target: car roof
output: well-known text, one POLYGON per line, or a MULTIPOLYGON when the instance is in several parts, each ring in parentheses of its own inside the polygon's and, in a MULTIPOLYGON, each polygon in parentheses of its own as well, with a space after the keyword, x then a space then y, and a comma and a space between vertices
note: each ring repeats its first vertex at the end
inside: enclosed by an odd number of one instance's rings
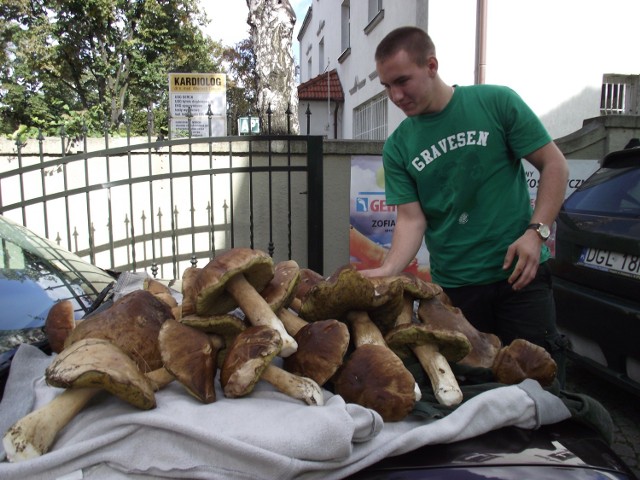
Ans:
POLYGON ((640 166, 640 146, 635 146, 635 143, 631 141, 628 145, 634 145, 621 150, 611 152, 603 158, 601 166, 603 168, 622 168, 636 166, 640 166))

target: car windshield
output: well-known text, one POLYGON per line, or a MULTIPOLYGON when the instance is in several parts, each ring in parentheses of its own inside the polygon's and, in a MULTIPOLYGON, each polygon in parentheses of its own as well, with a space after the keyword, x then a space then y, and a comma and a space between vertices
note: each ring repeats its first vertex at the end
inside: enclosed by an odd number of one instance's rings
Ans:
POLYGON ((48 311, 54 303, 60 300, 68 299, 73 302, 76 318, 81 318, 103 290, 115 280, 108 273, 96 267, 47 240, 36 235, 25 228, 0 216, 0 309, 0 353, 14 347, 16 343, 27 342, 32 343, 41 333, 48 311))
POLYGON ((582 184, 565 202, 563 209, 569 212, 592 214, 605 214, 626 217, 640 217, 640 168, 601 168, 582 184))

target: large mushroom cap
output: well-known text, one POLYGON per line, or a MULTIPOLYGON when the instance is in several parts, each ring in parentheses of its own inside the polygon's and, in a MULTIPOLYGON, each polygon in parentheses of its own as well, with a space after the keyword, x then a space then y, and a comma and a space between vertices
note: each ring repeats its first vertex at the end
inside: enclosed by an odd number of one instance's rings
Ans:
POLYGON ((159 334, 159 344, 165 368, 186 388, 188 392, 203 403, 213 403, 216 399, 214 382, 216 370, 216 354, 213 350, 209 337, 206 333, 184 325, 175 320, 169 319, 163 325, 159 334))
POLYGON ((556 377, 557 369, 557 365, 549 353, 542 347, 534 344, 524 339, 517 339, 512 341, 510 345, 501 349, 498 353, 492 367, 492 371, 497 381, 506 384, 517 384, 528 378, 536 380, 543 386, 547 386, 551 385, 556 377))
POLYGON ((49 385, 62 388, 101 388, 108 391, 129 403, 141 409, 150 409, 156 406, 154 393, 152 385, 130 357, 114 344, 106 340, 98 338, 86 338, 78 341, 63 350, 53 361, 46 370, 45 377, 49 385))
POLYGON ((433 330, 423 325, 415 324, 400 324, 385 335, 385 339, 390 348, 403 358, 410 355, 410 347, 432 344, 437 346, 439 353, 443 355, 449 362, 458 362, 471 352, 471 344, 464 334, 460 332, 443 330, 433 330))
POLYGON ((238 335, 227 352, 220 373, 220 381, 226 396, 231 398, 244 396, 250 393, 266 368, 280 351, 282 347, 282 339, 277 331, 266 326, 251 326, 238 335))
POLYGON ((298 350, 290 356, 284 359, 283 365, 284 369, 295 374, 313 379, 322 387, 334 374, 342 364, 349 345, 350 335, 347 325, 334 319, 329 319, 310 323, 301 328, 295 335, 298 346, 298 350))
POLYGON ((116 301, 112 306, 78 322, 76 328, 71 331, 65 343, 65 348, 77 341, 84 338, 102 338, 115 344, 132 357, 142 372, 148 372, 162 367, 162 360, 157 340, 160 329, 165 320, 174 318, 170 307, 146 290, 135 290, 116 301))
POLYGON ((446 330, 462 332, 471 342, 472 348, 468 355, 458 363, 474 367, 491 368, 495 357, 502 345, 500 340, 496 335, 478 331, 466 318, 460 309, 451 305, 448 297, 443 292, 431 298, 420 300, 418 311, 418 316, 422 323, 435 330, 446 330))
POLYGON ((415 380, 399 358, 386 347, 378 345, 367 344, 359 346, 349 357, 336 375, 334 385, 336 393, 342 396, 347 402, 356 403, 360 405, 377 411, 386 422, 398 421, 404 419, 412 410, 416 401, 415 392, 415 380))
POLYGON ((238 274, 243 274, 248 282, 260 293, 274 277, 274 264, 272 258, 265 252, 258 250, 246 248, 234 248, 219 255, 209 262, 198 275, 195 281, 195 295, 196 312, 200 315, 204 316, 228 313, 237 307, 238 303, 227 291, 225 285, 228 280, 238 274))
POLYGON ((300 269, 298 264, 293 260, 286 260, 276 264, 274 270, 274 275, 272 279, 262 291, 261 294, 274 312, 278 312, 280 309, 288 306, 293 298, 300 280, 300 269))

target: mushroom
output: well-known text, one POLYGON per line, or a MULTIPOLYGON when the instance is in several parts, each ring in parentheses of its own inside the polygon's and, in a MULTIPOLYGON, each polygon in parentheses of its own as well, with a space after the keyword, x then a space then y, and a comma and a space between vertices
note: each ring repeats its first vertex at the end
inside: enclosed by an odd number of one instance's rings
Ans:
POLYGON ((375 295, 375 289, 372 283, 358 272, 352 265, 343 265, 327 278, 320 281, 310 288, 301 300, 301 304, 299 312, 300 317, 310 322, 330 318, 342 318, 348 311, 365 309, 371 304, 371 300, 375 295))
POLYGON ((377 411, 385 421, 389 422, 402 420, 410 413, 419 397, 414 378, 397 355, 391 351, 385 343, 381 333, 365 311, 351 311, 347 315, 356 347, 334 376, 334 388, 336 393, 342 396, 345 400, 377 411))
POLYGON ((324 278, 320 273, 308 268, 300 268, 300 279, 295 292, 295 295, 290 304, 290 308, 299 314, 300 311, 302 300, 310 289, 319 282, 324 280, 324 278))
POLYGON ((118 347, 111 342, 98 338, 86 338, 78 341, 63 350, 46 369, 45 376, 47 384, 61 388, 100 388, 106 390, 140 409, 147 410, 156 407, 154 392, 151 384, 130 357, 118 347))
POLYGON ((238 335, 228 350, 223 363, 220 374, 220 380, 225 396, 232 398, 241 397, 249 394, 260 379, 267 381, 284 394, 303 401, 309 405, 323 405, 324 401, 322 390, 316 382, 308 378, 295 375, 270 363, 282 347, 282 341, 279 332, 265 325, 250 326, 238 335))
POLYGON ((283 368, 291 373, 310 378, 321 386, 327 382, 342 363, 343 358, 349 345, 349 334, 347 326, 343 323, 333 319, 322 320, 310 323, 302 319, 288 308, 293 298, 301 279, 301 271, 297 263, 291 259, 278 263, 275 267, 274 277, 261 294, 283 323, 288 333, 293 336, 298 345, 297 351, 284 359, 283 368))
POLYGON ((442 330, 457 331, 463 333, 471 344, 471 350, 467 356, 458 362, 463 365, 475 367, 491 368, 498 351, 502 346, 500 339, 496 335, 478 331, 466 318, 459 308, 452 306, 448 297, 444 292, 427 299, 420 300, 418 311, 418 316, 422 323, 435 330, 442 330))
POLYGON ((385 340, 389 347, 402 358, 406 358, 413 353, 417 358, 431 382, 435 397, 440 404, 451 406, 461 403, 463 397, 462 392, 448 362, 457 362, 467 355, 471 349, 470 341, 460 332, 434 330, 422 325, 413 322, 414 304, 415 300, 432 298, 442 292, 442 288, 435 284, 426 282, 411 274, 404 273, 396 277, 380 277, 371 279, 375 283, 384 283, 399 280, 403 287, 403 309, 396 319, 396 326, 387 332, 385 340))
POLYGON ((196 280, 202 269, 194 266, 188 268, 183 272, 182 279, 182 290, 183 298, 180 307, 180 317, 182 317, 196 313, 195 298, 196 294, 195 290, 196 286, 196 280))
POLYGON ((143 281, 143 285, 142 289, 148 291, 161 300, 168 304, 172 308, 177 307, 178 303, 176 299, 172 296, 171 290, 168 286, 156 279, 147 277, 143 281))
POLYGON ((297 352, 284 359, 283 365, 284 369, 297 375, 308 377, 312 379, 322 386, 331 378, 342 364, 350 342, 350 334, 346 324, 335 319, 320 320, 309 323, 299 317, 288 309, 283 309, 280 313, 280 317, 289 333, 293 335, 298 345, 297 352))
MULTIPOLYGON (((160 387, 165 385, 174 378, 164 368, 158 344, 158 334, 164 321, 173 318, 169 306, 156 298, 150 292, 143 290, 136 290, 122 297, 109 307, 79 322, 66 339, 61 355, 74 344, 80 342, 86 343, 90 339, 106 340, 118 347, 134 361, 138 369, 145 374, 160 387)), ((9 459, 22 460, 46 453, 58 433, 87 403, 101 389, 91 388, 73 388, 61 393, 48 404, 24 417, 11 427, 2 440, 9 459)), ((76 355, 70 358, 92 362, 92 357, 76 355)))
POLYGON ((500 349, 491 368, 495 378, 498 382, 508 384, 517 384, 528 378, 536 380, 543 386, 550 386, 556 377, 557 369, 557 365, 549 353, 542 347, 534 344, 524 339, 514 339, 510 345, 500 349))
POLYGON ((217 368, 217 354, 224 344, 223 339, 216 335, 210 335, 171 319, 166 321, 161 328, 159 336, 159 344, 164 366, 186 389, 189 393, 202 402, 206 404, 214 402, 216 398, 214 382, 217 368))
POLYGON ((404 323, 398 325, 384 337, 390 348, 401 357, 407 356, 409 350, 414 353, 430 380, 435 397, 439 403, 448 406, 458 405, 463 400, 463 394, 451 369, 449 362, 457 362, 466 356, 471 351, 471 345, 467 338, 460 332, 443 330, 436 330, 414 323, 404 323))
POLYGON ((93 397, 103 389, 108 390, 128 402, 140 408, 153 408, 155 401, 153 391, 162 388, 172 381, 173 377, 166 369, 162 368, 149 372, 143 376, 131 358, 120 349, 111 343, 102 339, 88 338, 80 340, 64 350, 47 369, 46 378, 51 385, 69 387, 50 402, 17 421, 3 436, 3 446, 9 462, 24 461, 44 454, 48 452, 57 435, 93 397))
POLYGON ((227 345, 230 345, 238 334, 249 326, 245 320, 232 313, 220 315, 214 315, 206 317, 202 317, 194 314, 181 318, 180 323, 212 335, 215 335, 222 338, 225 346, 218 352, 218 358, 217 363, 221 365, 227 345))
POLYGON ((169 306, 149 292, 144 290, 136 290, 120 298, 108 308, 88 317, 77 323, 76 328, 71 331, 65 343, 65 348, 77 341, 84 338, 100 338, 110 341, 119 347, 135 360, 140 370, 146 372, 160 368, 163 364, 157 340, 160 329, 164 321, 174 318, 169 306))
POLYGON ((70 333, 76 326, 74 315, 73 303, 69 300, 61 300, 54 304, 49 311, 45 322, 44 331, 53 353, 60 353, 64 347, 65 342, 70 333))
POLYGON ((279 356, 286 357, 292 354, 297 348, 296 342, 286 331, 282 323, 260 294, 274 276, 274 267, 272 258, 267 254, 259 250, 244 248, 234 248, 223 253, 215 258, 206 265, 199 274, 196 280, 196 310, 199 315, 206 316, 227 313, 239 306, 252 325, 265 325, 277 331, 282 338, 283 345, 279 356))
POLYGON ((402 309, 401 285, 397 282, 380 283, 376 285, 357 271, 353 265, 347 264, 337 269, 330 277, 315 284, 303 298, 299 314, 304 319, 311 322, 330 318, 343 319, 348 312, 361 310, 369 312, 373 320, 380 326, 392 326, 398 313, 402 309))

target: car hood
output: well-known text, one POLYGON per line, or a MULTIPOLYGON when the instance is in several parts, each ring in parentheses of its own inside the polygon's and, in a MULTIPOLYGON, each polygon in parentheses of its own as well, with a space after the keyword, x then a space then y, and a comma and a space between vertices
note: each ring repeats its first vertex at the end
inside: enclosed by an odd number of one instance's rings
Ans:
POLYGON ((545 426, 537 430, 526 430, 514 427, 503 428, 463 441, 450 444, 427 445, 411 452, 394 457, 389 457, 349 478, 356 479, 411 478, 440 479, 472 479, 521 480, 527 478, 560 479, 635 478, 629 469, 594 430, 573 420, 545 426))

